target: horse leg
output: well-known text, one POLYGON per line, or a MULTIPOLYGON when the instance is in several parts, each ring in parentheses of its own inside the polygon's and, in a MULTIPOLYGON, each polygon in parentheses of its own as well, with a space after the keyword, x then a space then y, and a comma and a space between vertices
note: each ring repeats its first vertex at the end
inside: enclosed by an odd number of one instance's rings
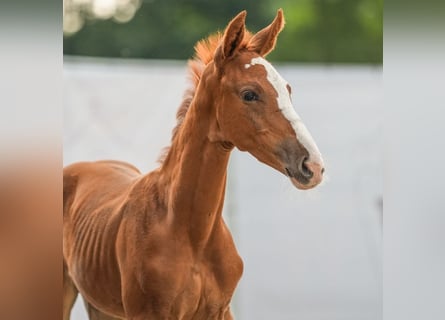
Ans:
POLYGON ((116 318, 103 313, 86 301, 86 299, 82 299, 84 300, 84 304, 88 314, 89 318, 89 320, 118 320, 121 318, 116 318))
POLYGON ((70 318, 70 313, 78 294, 78 291, 68 273, 67 267, 65 261, 63 261, 63 320, 69 320, 70 318))

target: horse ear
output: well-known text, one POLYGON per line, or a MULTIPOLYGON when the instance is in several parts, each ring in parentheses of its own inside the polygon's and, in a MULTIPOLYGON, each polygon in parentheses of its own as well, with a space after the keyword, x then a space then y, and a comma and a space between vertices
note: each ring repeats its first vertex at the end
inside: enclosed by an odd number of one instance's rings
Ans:
POLYGON ((282 9, 279 9, 275 18, 273 22, 267 27, 263 29, 254 35, 249 42, 247 46, 248 50, 257 52, 261 56, 265 56, 273 50, 275 46, 278 35, 283 28, 285 23, 282 9))
POLYGON ((228 58, 232 57, 240 46, 244 38, 245 30, 245 20, 247 12, 245 11, 240 12, 236 17, 232 19, 226 28, 224 33, 222 42, 216 53, 217 59, 221 61, 228 58))

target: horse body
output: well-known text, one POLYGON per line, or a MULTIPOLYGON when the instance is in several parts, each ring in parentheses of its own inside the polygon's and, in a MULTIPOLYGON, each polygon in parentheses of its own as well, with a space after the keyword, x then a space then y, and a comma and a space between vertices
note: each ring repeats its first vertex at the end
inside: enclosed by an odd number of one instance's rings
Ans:
MULTIPOLYGON (((195 207, 203 208, 202 199, 181 199, 181 191, 176 192, 180 199, 168 199, 163 195, 170 194, 160 178, 165 176, 156 171, 145 176, 141 175, 130 166, 114 162, 77 163, 64 169, 65 200, 64 207, 64 254, 73 282, 84 298, 98 309, 113 316, 122 318, 149 314, 154 319, 224 319, 231 297, 242 272, 242 264, 229 233, 221 217, 225 180, 225 170, 219 185, 210 183, 220 191, 214 202, 207 205, 209 213, 195 207), (183 219, 192 219, 198 215, 205 215, 205 219, 213 220, 210 228, 203 228, 197 223, 191 226, 183 223, 183 219), (123 300, 127 303, 125 312, 123 300), (172 210, 178 206, 182 210, 172 210), (204 232, 194 232, 198 229, 204 232)), ((196 190, 197 198, 206 197, 204 192, 212 192, 208 177, 205 172, 200 173, 195 170, 195 174, 203 180, 197 183, 202 191, 196 190)), ((171 188, 180 189, 188 187, 175 183, 171 188)), ((199 162, 190 161, 195 165, 205 171, 199 162)))
MULTIPOLYGON (((123 315, 121 299, 121 289, 115 244, 124 213, 125 205, 128 201, 130 187, 137 181, 139 173, 127 166, 114 162, 102 162, 93 163, 77 163, 64 169, 64 237, 63 241, 64 261, 69 268, 70 277, 75 283, 75 287, 81 292, 85 299, 104 310, 114 314, 123 315)), ((68 273, 68 268, 63 272, 68 273)))
POLYGON ((255 35, 244 34, 245 11, 233 19, 222 37, 197 45, 199 59, 190 63, 196 86, 178 112, 178 126, 174 132, 172 144, 159 168, 145 175, 129 164, 115 161, 105 161, 74 164, 64 169, 64 320, 68 320, 70 311, 78 291, 83 295, 91 319, 106 320, 120 318, 136 320, 149 319, 232 319, 230 301, 243 270, 243 264, 222 215, 229 157, 233 147, 249 152, 259 160, 288 176, 294 185, 302 189, 314 187, 321 181, 322 163, 318 150, 306 134, 303 145, 297 137, 307 131, 294 112, 286 103, 290 103, 290 88, 261 57, 273 49, 278 34, 284 23, 281 10, 273 23, 255 35))

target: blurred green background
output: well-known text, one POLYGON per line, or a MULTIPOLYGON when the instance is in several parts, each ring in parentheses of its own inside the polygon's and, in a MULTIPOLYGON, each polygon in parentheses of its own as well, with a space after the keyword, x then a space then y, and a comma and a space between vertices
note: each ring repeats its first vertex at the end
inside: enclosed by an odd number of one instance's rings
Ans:
POLYGON ((231 0, 219 1, 195 0, 64 0, 64 55, 70 55, 153 59, 186 59, 192 56, 194 44, 199 40, 218 30, 223 30, 229 20, 242 10, 247 9, 247 28, 255 32, 269 24, 275 16, 277 8, 283 8, 287 25, 281 34, 275 51, 269 56, 269 60, 289 62, 340 63, 359 63, 382 64, 383 26, 382 0, 269 0, 253 1, 231 0))

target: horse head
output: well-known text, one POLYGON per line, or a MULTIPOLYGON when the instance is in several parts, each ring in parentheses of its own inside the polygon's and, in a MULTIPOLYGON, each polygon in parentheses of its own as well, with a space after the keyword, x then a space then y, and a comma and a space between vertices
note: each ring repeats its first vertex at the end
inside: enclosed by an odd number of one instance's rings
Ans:
POLYGON ((264 57, 274 49, 278 35, 284 26, 284 18, 281 8, 272 23, 254 35, 248 32, 245 26, 246 11, 239 13, 227 26, 213 55, 213 61, 205 67, 200 85, 205 86, 205 91, 212 95, 216 119, 216 123, 210 135, 210 139, 224 142, 226 146, 236 146, 239 150, 248 152, 260 161, 274 168, 289 177, 294 186, 300 189, 308 189, 316 186, 322 181, 324 166, 321 155, 312 137, 293 107, 291 96, 291 87, 264 57))

